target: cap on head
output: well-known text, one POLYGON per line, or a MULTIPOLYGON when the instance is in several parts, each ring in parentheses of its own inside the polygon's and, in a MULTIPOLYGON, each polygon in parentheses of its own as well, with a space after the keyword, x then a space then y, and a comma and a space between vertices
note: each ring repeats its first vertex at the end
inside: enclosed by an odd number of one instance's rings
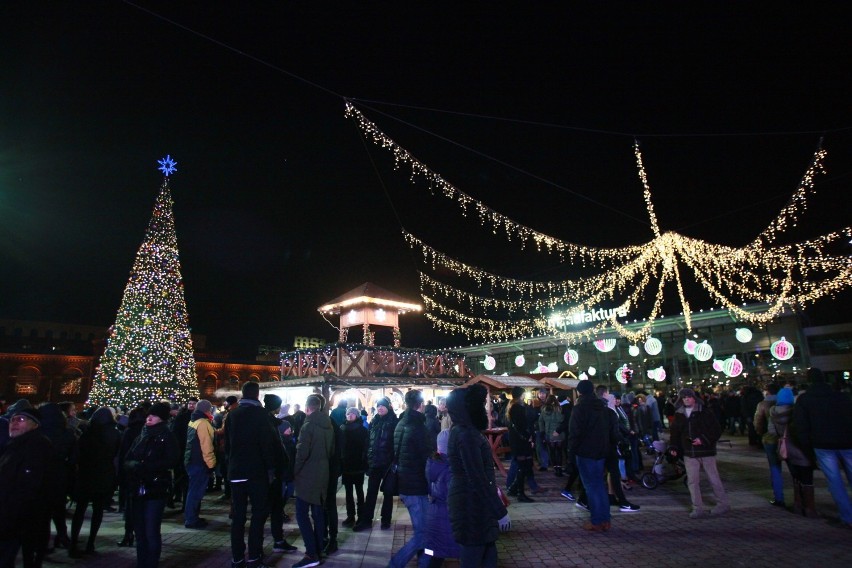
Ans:
POLYGON ((591 380, 581 380, 576 387, 579 394, 587 396, 594 394, 594 386, 591 380))

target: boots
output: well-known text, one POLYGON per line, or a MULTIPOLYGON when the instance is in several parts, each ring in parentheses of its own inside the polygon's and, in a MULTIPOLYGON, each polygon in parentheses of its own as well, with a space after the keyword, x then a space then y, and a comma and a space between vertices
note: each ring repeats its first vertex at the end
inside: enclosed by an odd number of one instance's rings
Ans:
POLYGON ((122 547, 132 547, 134 544, 134 533, 125 533, 125 534, 121 541, 117 541, 117 546, 122 547))
POLYGON ((525 469, 522 465, 519 470, 512 488, 510 488, 510 494, 517 494, 517 498, 519 502, 526 503, 534 502, 535 501, 525 494, 525 485, 526 473, 525 469))
POLYGON ((820 516, 815 507, 814 485, 810 485, 800 484, 804 511, 804 515, 809 518, 819 518, 820 516))
POLYGON ((794 479, 793 482, 793 488, 794 502, 791 510, 794 514, 798 515, 802 515, 804 512, 802 494, 802 484, 798 480, 794 479))
POLYGON ((554 466, 555 474, 556 477, 563 477, 563 470, 562 466, 554 466))

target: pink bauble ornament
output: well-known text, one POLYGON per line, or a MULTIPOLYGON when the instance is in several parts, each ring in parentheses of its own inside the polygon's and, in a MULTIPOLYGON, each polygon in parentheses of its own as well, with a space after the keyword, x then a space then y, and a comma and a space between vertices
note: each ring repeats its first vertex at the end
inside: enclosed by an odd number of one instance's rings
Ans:
POLYGON ((795 350, 792 344, 783 337, 781 339, 773 343, 772 344, 770 350, 772 355, 777 359, 783 361, 789 360, 793 355, 795 350))

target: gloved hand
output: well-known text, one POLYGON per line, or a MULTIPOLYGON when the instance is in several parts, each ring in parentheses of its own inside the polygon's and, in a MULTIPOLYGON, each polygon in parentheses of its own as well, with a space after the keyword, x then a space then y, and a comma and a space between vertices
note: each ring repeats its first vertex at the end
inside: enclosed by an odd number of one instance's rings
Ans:
POLYGON ((511 528, 511 522, 508 512, 505 516, 498 521, 498 525, 501 532, 508 532, 511 528))

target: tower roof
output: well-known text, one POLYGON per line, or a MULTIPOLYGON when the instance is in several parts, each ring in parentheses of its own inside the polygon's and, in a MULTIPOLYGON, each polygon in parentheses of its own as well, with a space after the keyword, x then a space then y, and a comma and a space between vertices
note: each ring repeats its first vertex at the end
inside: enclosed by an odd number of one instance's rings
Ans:
POLYGON ((401 314, 411 311, 422 311, 422 306, 386 290, 370 282, 366 282, 361 285, 337 297, 318 308, 318 312, 339 314, 342 309, 360 306, 372 305, 395 309, 401 314))

